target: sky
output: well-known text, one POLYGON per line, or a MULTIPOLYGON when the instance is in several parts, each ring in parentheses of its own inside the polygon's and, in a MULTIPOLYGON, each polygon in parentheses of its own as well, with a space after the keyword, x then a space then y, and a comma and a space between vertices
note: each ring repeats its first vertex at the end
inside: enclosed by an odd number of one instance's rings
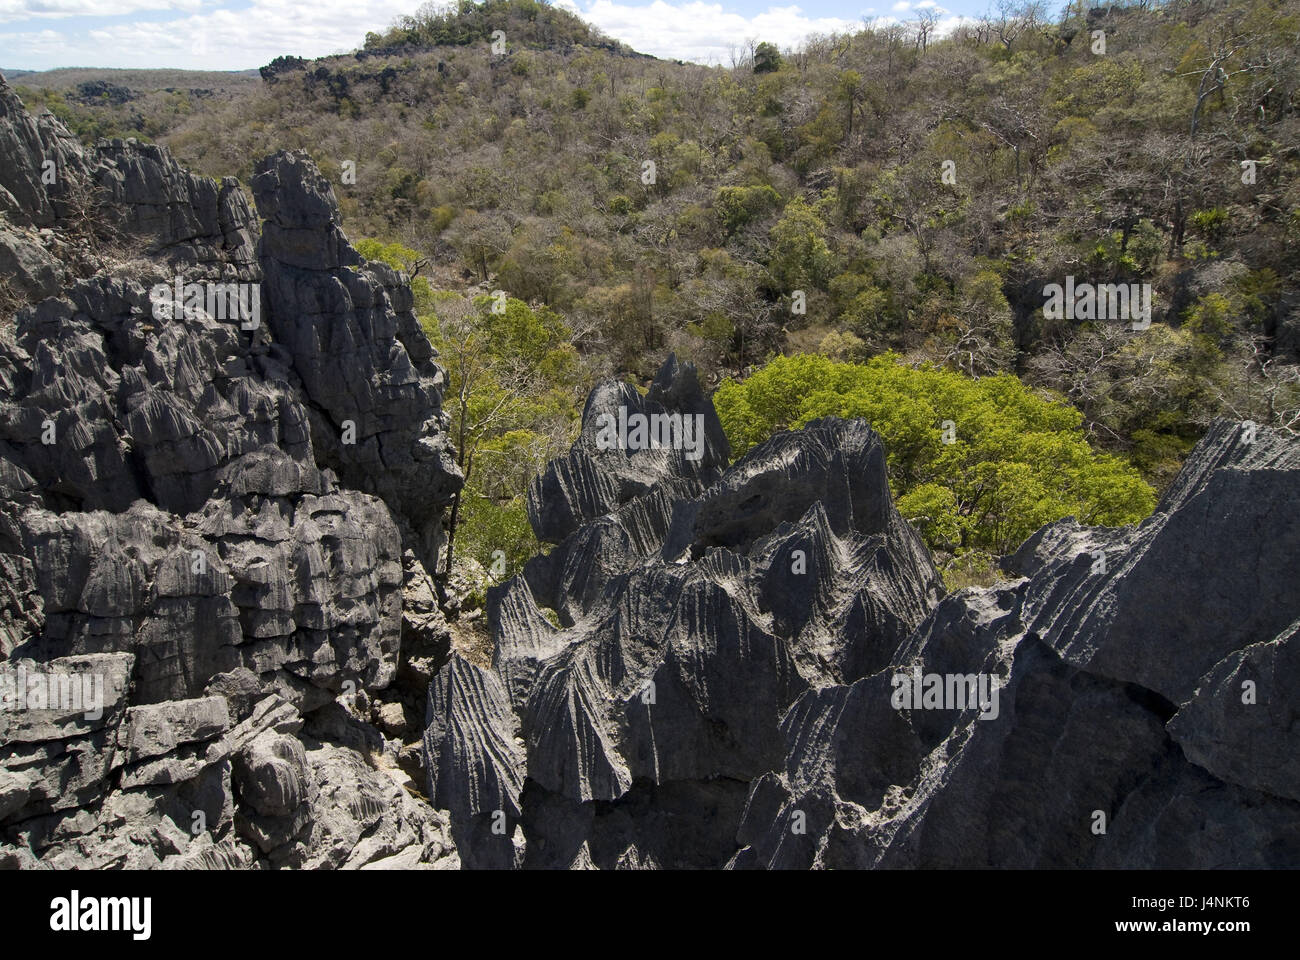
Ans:
MULTIPOLYGON (((160 67, 214 70, 254 69, 283 54, 314 57, 357 49, 368 31, 381 31, 398 17, 413 12, 423 0, 0 0, 0 68, 38 70, 59 67, 160 67)), ((931 8, 940 16, 940 32, 966 18, 986 12, 992 0, 808 0, 796 5, 749 0, 552 0, 637 50, 666 58, 728 64, 731 48, 754 38, 792 47, 809 34, 860 27, 864 19, 908 20, 931 8)))

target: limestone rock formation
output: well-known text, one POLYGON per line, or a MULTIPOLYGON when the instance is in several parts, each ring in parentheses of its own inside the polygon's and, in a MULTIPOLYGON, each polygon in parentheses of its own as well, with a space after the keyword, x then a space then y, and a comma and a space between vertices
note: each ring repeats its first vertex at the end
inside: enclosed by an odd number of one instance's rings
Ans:
POLYGON ((46 227, 52 225, 60 213, 59 202, 66 194, 69 175, 85 175, 86 161, 78 141, 49 112, 34 117, 27 112, 4 79, 0 76, 0 210, 11 223, 20 226, 46 227), (51 184, 49 173, 50 169, 56 173, 51 184))
POLYGON ((431 799, 435 807, 451 811, 457 846, 464 851, 463 863, 472 868, 509 867, 517 865, 523 851, 519 838, 520 797, 524 772, 522 743, 517 736, 517 723, 499 680, 493 674, 454 654, 430 685, 425 742, 426 755, 435 761, 428 766, 431 799))
POLYGON ((1293 507, 1300 482, 1300 443, 1274 432, 1221 422, 1203 440, 1152 517, 1133 529, 1109 530, 1063 521, 1038 531, 1006 565, 1018 577, 993 589, 964 591, 944 599, 877 675, 807 694, 782 718, 785 763, 752 788, 733 865, 775 867, 1285 867, 1300 862, 1294 720, 1297 705, 1294 642, 1300 585, 1290 573, 1300 544, 1300 524, 1293 507), (991 709, 891 709, 892 675, 912 673, 945 677, 989 676, 1000 686, 991 709))
POLYGON ((542 541, 558 543, 583 524, 655 489, 680 494, 697 491, 716 477, 729 458, 729 446, 711 402, 704 396, 693 371, 680 372, 675 357, 669 357, 644 397, 626 382, 609 382, 594 389, 585 405, 580 436, 568 454, 552 462, 530 486, 527 505, 533 527, 542 541), (621 449, 601 449, 599 426, 603 416, 616 423, 636 417, 675 416, 679 425, 685 417, 701 427, 690 438, 700 446, 695 457, 690 450, 657 445, 629 457, 621 449))
POLYGON ((404 617, 403 602, 441 540, 441 512, 460 483, 441 414, 442 374, 413 314, 406 280, 385 266, 365 264, 348 243, 329 187, 302 154, 276 154, 257 167, 257 216, 234 179, 217 182, 185 172, 163 147, 115 140, 85 151, 51 116, 31 117, 0 79, 0 264, 11 263, 30 304, 0 327, 0 629, 5 709, 0 711, 0 858, 16 865, 242 867, 458 864, 443 817, 420 799, 398 761, 403 743, 386 739, 368 720, 390 710, 404 632, 436 650, 441 622, 435 603, 404 617), (62 254, 94 241, 98 266, 91 274, 62 254))
POLYGON ((257 165, 252 185, 265 226, 260 244, 269 328, 276 342, 285 346, 306 401, 317 461, 334 469, 345 484, 380 496, 392 510, 427 568, 439 546, 441 512, 461 482, 441 414, 442 370, 433 362, 434 352, 413 313, 411 290, 395 271, 381 263, 365 264, 344 238, 332 189, 303 152, 268 157, 257 165))
MULTIPOLYGON (((527 866, 575 868, 730 867, 737 868, 1294 866, 1300 859, 1295 731, 1300 587, 1291 572, 1300 550, 1300 441, 1223 422, 1210 431, 1152 517, 1133 529, 1087 528, 1069 519, 1044 527, 1007 561, 1007 581, 943 597, 929 555, 892 505, 880 439, 863 423, 826 420, 774 437, 725 470, 703 469, 661 450, 594 450, 590 421, 615 405, 638 402, 617 383, 594 391, 573 453, 552 464, 533 489, 534 529, 557 545, 489 596, 495 652, 492 672, 448 666, 431 688, 426 749, 430 771, 438 770, 462 859, 505 866, 503 838, 474 828, 490 804, 463 801, 478 792, 505 809, 513 826, 515 792, 495 789, 523 767, 518 803, 527 866), (920 697, 928 677, 950 696, 920 697), (517 722, 524 754, 506 748, 517 722), (915 678, 916 702, 897 696, 915 678)), ((693 372, 669 362, 657 383, 660 397, 693 397, 693 372)))
MULTIPOLYGON (((699 461, 665 449, 593 449, 594 420, 613 406, 638 402, 630 393, 613 383, 594 391, 573 453, 553 464, 534 487, 534 526, 545 537, 589 517, 517 578, 489 593, 489 614, 496 642, 493 674, 450 663, 430 688, 427 766, 443 793, 450 765, 459 764, 458 802, 447 802, 462 859, 488 854, 494 838, 472 826, 491 804, 464 802, 465 795, 491 797, 514 828, 513 792, 500 789, 519 765, 526 774, 519 800, 528 866, 722 866, 732 854, 748 784, 781 763, 779 718, 808 689, 853 680, 883 665, 939 598, 937 574, 916 533, 900 519, 889 498, 883 444, 862 422, 827 420, 775 437, 724 471, 725 449, 710 438, 699 461), (524 749, 518 760, 508 746, 517 722, 524 749)), ((642 409, 681 414, 700 413, 695 371, 669 359, 642 409)))

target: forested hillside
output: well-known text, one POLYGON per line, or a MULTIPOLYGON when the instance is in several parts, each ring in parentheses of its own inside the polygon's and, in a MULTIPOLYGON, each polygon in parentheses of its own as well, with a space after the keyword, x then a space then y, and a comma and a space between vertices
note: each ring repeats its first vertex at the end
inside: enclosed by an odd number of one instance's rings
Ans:
MULTIPOLYGON (((1216 414, 1300 429, 1298 245, 1300 239, 1299 4, 1256 0, 1071 7, 1056 17, 1029 3, 937 38, 931 22, 872 26, 790 47, 778 36, 745 48, 734 67, 711 67, 646 58, 608 39, 567 12, 530 0, 463 1, 453 10, 423 9, 349 55, 307 62, 285 57, 264 68, 260 88, 218 97, 174 96, 114 105, 27 90, 29 105, 50 104, 85 136, 138 131, 168 144, 195 171, 248 179, 254 159, 279 148, 305 148, 335 185, 351 235, 373 238, 375 254, 420 275, 427 329, 445 349, 449 316, 465 338, 477 316, 485 359, 476 384, 504 402, 480 433, 522 477, 570 440, 582 391, 599 373, 616 372, 644 384, 669 350, 699 365, 710 384, 745 377, 778 353, 814 352, 853 363, 893 350, 904 367, 927 362, 975 378, 1008 373, 1079 408, 1078 434, 1161 488, 1216 414), (1048 286, 1067 283, 1150 284, 1150 325, 1043 311, 1048 286), (484 331, 507 301, 519 324, 545 333, 501 358, 484 331), (519 375, 521 358, 562 356, 562 379, 545 385, 519 375)), ((494 473, 492 501, 522 516, 519 496, 494 473)))

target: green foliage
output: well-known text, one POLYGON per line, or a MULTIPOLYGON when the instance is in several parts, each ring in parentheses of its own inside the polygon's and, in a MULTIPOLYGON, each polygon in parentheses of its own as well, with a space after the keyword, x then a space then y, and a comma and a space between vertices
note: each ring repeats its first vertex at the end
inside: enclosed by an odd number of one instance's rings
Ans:
POLYGON ((851 331, 832 331, 823 338, 818 346, 817 354, 841 361, 854 361, 865 358, 867 354, 867 345, 851 331))
POLYGON ((896 330, 898 319, 892 309, 891 299, 887 290, 878 285, 872 277, 864 273, 846 272, 834 278, 828 286, 833 302, 839 305, 838 323, 871 347, 878 349, 886 348, 896 330))
POLYGON ((524 496, 529 480, 571 443, 581 401, 590 386, 590 375, 569 341, 573 333, 559 313, 544 306, 535 308, 515 298, 507 298, 503 310, 495 297, 481 296, 472 300, 443 291, 433 296, 433 313, 420 318, 448 376, 444 405, 451 419, 450 434, 456 444, 458 463, 466 479, 455 508, 456 523, 450 531, 452 553, 466 552, 490 570, 494 552, 505 554, 507 575, 515 573, 538 546, 526 518, 524 496))
POLYGON ((1220 239, 1229 222, 1229 213, 1220 207, 1206 210, 1199 210, 1192 214, 1192 223, 1209 241, 1216 242, 1220 239))
POLYGON ((616 49, 621 47, 568 11, 533 0, 457 0, 444 5, 425 4, 414 15, 399 18, 395 25, 383 34, 367 33, 365 39, 365 49, 376 50, 403 45, 422 46, 459 46, 489 41, 494 31, 500 29, 506 33, 508 45, 543 47, 557 43, 581 44, 616 49))
POLYGON ((739 187, 724 187, 719 190, 714 201, 714 206, 722 221, 725 233, 729 236, 760 215, 777 207, 780 201, 780 196, 774 188, 766 184, 757 186, 739 187))
POLYGON ((527 516, 525 495, 519 494, 507 499, 499 500, 483 495, 474 487, 463 497, 458 526, 457 555, 477 560, 488 572, 494 582, 499 582, 519 572, 525 563, 541 549, 533 532, 527 516), (492 569, 498 558, 504 559, 504 570, 499 578, 492 569))
POLYGON ((828 226, 809 206, 802 197, 797 197, 786 206, 782 217, 770 232, 773 247, 767 266, 778 288, 785 293, 798 289, 825 288, 835 272, 836 262, 825 238, 828 226))
POLYGON ((1142 65, 1131 60, 1121 61, 1115 57, 1092 57, 1086 65, 1057 75, 1047 93, 1056 111, 1069 115, 1094 117, 1102 110, 1129 103, 1136 97, 1143 75, 1142 65))
POLYGON ((783 60, 777 46, 767 42, 760 42, 754 50, 753 69, 756 74, 775 72, 781 68, 783 60))
POLYGON ((951 558, 939 567, 946 587, 950 592, 969 587, 979 588, 991 586, 1005 578, 997 563, 997 558, 978 550, 973 550, 951 558))
POLYGON ((891 485, 901 513, 912 522, 932 549, 953 554, 975 549, 997 554, 1009 553, 1040 526, 1072 514, 1084 523, 1114 526, 1138 522, 1154 509, 1155 493, 1134 469, 1115 456, 1094 451, 1082 436, 1080 412, 1062 402, 1041 398, 1011 375, 974 379, 929 365, 913 369, 889 353, 862 364, 840 363, 813 354, 777 358, 742 383, 726 380, 713 397, 734 452, 740 455, 778 430, 797 428, 825 416, 864 419, 886 440, 891 485), (944 421, 951 421, 953 443, 944 443, 944 421))
POLYGON ((1239 320, 1238 315, 1240 308, 1235 298, 1216 292, 1210 292, 1200 297, 1188 311, 1184 323, 1185 329, 1204 338, 1206 344, 1216 348, 1228 338, 1239 320))
POLYGON ((19 85, 14 89, 30 112, 37 113, 42 109, 47 109, 85 144, 92 144, 100 138, 122 138, 133 137, 144 142, 150 142, 155 131, 146 129, 142 118, 120 117, 111 110, 87 107, 71 104, 59 90, 37 89, 19 85))
POLYGON ((1053 349, 1033 359, 1032 364, 1044 369, 1035 373, 1081 408, 1094 436, 1111 438, 1148 480, 1162 488, 1172 480, 1180 461, 1218 411, 1221 397, 1233 392, 1231 366, 1210 339, 1194 330, 1155 323, 1147 330, 1132 335, 1101 323, 1087 325, 1064 349, 1053 349))
POLYGON ((1238 278, 1235 284, 1236 292, 1240 299, 1240 309, 1256 328, 1265 323, 1270 315, 1278 306, 1283 288, 1282 280, 1272 268, 1265 268, 1247 273, 1238 278))
MULTIPOLYGON (((422 259, 418 252, 397 242, 384 243, 373 238, 359 238, 354 245, 358 253, 368 261, 379 261, 408 274, 413 274, 422 259)), ((415 276, 411 278, 411 287, 414 299, 414 308, 417 315, 428 312, 433 307, 433 292, 427 278, 415 276)))
POLYGON ((1166 246, 1166 238, 1152 221, 1144 218, 1138 222, 1126 238, 1122 231, 1111 231, 1098 245, 1095 252, 1097 260, 1104 266, 1112 268, 1123 274, 1150 274, 1160 260, 1166 246))

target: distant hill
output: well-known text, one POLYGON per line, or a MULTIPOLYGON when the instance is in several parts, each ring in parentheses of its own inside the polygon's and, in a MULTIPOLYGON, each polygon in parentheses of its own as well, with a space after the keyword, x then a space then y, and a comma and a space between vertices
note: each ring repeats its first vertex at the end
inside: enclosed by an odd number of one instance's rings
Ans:
POLYGON ((9 81, 21 77, 23 86, 48 90, 68 90, 77 88, 80 84, 105 82, 140 92, 148 92, 171 89, 203 89, 218 92, 230 92, 255 86, 259 80, 257 70, 237 71, 207 71, 172 69, 124 69, 73 67, 40 71, 0 70, 9 81))
POLYGON ((262 84, 257 71, 201 71, 174 69, 124 69, 75 67, 40 71, 3 72, 29 110, 49 109, 88 145, 100 137, 132 137, 150 142, 197 109, 201 102, 245 98, 262 84))
POLYGON ((539 50, 570 50, 576 47, 593 48, 624 56, 647 57, 619 41, 613 40, 572 12, 535 0, 459 0, 442 10, 421 8, 415 15, 401 17, 384 33, 368 33, 365 38, 364 51, 386 53, 446 46, 462 46, 494 39, 498 30, 512 47, 539 50))

